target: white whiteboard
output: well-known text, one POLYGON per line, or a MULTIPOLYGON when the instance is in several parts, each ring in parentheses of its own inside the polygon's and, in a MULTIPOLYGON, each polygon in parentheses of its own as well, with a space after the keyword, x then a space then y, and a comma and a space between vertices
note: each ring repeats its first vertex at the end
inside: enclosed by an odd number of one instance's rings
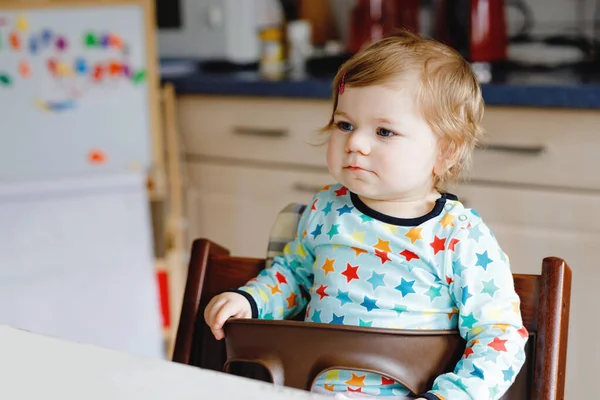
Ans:
POLYGON ((144 8, 138 4, 92 6, 3 9, 0 3, 0 182, 30 181, 98 175, 144 169, 149 166, 151 133, 147 65, 147 50, 144 8))

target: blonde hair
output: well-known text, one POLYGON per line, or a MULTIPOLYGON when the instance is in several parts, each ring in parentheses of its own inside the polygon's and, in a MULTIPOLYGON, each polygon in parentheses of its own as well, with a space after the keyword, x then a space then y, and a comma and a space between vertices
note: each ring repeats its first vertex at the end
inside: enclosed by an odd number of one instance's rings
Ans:
POLYGON ((469 64, 458 52, 435 40, 423 38, 407 31, 399 31, 393 35, 371 44, 356 54, 341 66, 333 81, 333 110, 330 122, 320 131, 328 132, 332 129, 334 121, 333 115, 337 108, 340 83, 344 80, 343 85, 349 87, 361 87, 386 84, 407 73, 416 73, 421 76, 418 85, 416 104, 421 115, 437 137, 446 158, 447 168, 442 175, 434 177, 436 187, 440 188, 446 183, 456 181, 467 175, 470 169, 473 149, 483 134, 482 121, 484 106, 479 83, 469 64))

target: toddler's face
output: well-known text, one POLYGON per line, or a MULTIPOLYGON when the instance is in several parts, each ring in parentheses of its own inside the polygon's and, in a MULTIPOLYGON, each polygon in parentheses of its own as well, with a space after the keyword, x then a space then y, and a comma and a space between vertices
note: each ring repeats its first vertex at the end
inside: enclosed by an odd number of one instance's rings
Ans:
POLYGON ((334 125, 328 143, 327 159, 329 171, 337 181, 364 198, 380 200, 396 200, 431 192, 433 185, 433 170, 440 161, 437 139, 429 126, 418 113, 414 102, 416 85, 407 78, 389 84, 364 87, 346 87, 343 94, 339 96, 338 105, 334 115, 334 125))

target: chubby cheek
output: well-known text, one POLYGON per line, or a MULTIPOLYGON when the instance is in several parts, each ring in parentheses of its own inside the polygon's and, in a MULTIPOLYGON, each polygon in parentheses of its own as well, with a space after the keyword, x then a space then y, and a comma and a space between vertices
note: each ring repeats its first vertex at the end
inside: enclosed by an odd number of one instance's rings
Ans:
POLYGON ((327 162, 328 168, 331 174, 337 174, 341 166, 341 161, 343 149, 341 139, 333 131, 329 137, 327 148, 327 162))

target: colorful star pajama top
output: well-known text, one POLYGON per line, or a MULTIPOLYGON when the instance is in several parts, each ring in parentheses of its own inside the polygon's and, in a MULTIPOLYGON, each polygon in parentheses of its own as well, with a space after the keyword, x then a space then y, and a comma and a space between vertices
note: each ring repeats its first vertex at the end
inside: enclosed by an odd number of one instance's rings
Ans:
MULTIPOLYGON (((431 211, 422 217, 409 219, 390 217, 369 208, 354 194, 341 185, 332 185, 321 190, 300 218, 296 238, 285 246, 283 255, 276 257, 272 265, 239 289, 251 302, 255 319, 284 319, 292 317, 306 308, 305 321, 361 326, 409 329, 458 329, 467 344, 466 350, 453 372, 438 376, 431 391, 421 396, 431 399, 465 400, 499 399, 509 387, 525 361, 524 347, 529 334, 522 324, 518 300, 508 260, 489 229, 475 211, 465 208, 452 194, 442 194, 431 211)), ((377 374, 345 370, 328 372, 318 379, 317 386, 336 392, 360 392, 377 396, 401 396, 410 393, 401 385, 377 374)))

